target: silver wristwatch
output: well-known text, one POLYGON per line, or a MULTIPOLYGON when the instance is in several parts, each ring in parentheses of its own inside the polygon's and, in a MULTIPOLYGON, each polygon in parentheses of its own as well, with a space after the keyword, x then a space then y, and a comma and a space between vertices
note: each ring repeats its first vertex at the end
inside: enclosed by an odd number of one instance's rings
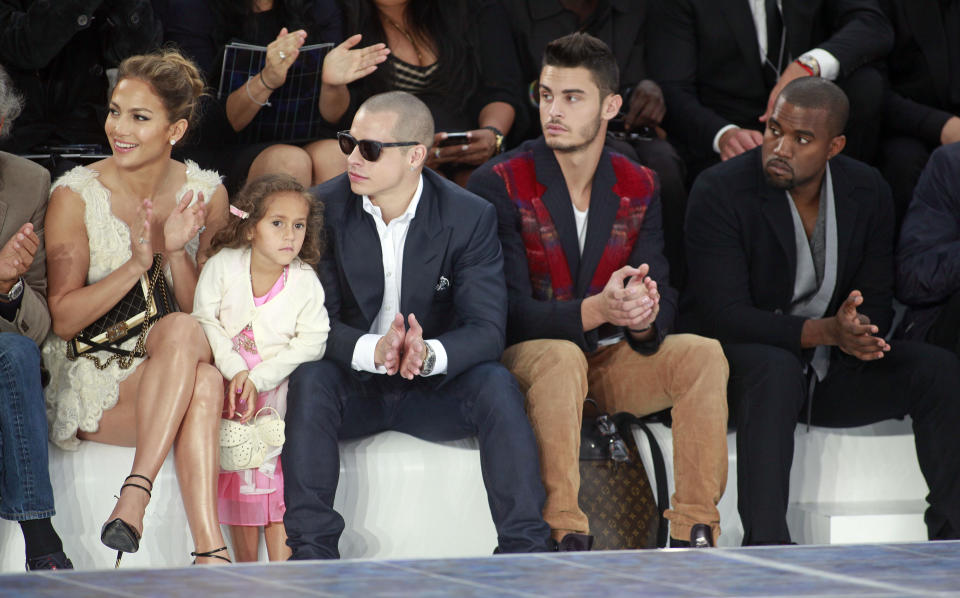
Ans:
POLYGON ((20 298, 24 289, 24 282, 22 276, 11 288, 8 293, 0 293, 0 302, 7 303, 13 302, 20 298))
POLYGON ((426 355, 423 364, 420 369, 420 376, 427 376, 431 374, 436 364, 436 354, 432 347, 428 343, 424 342, 426 349, 426 355))

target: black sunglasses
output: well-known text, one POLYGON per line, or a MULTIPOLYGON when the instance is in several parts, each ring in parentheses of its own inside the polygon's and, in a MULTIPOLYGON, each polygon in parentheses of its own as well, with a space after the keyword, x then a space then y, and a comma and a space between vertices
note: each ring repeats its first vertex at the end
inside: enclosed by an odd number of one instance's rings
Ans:
POLYGON ((340 149, 345 155, 349 156, 358 145, 360 154, 365 160, 372 162, 377 161, 381 154, 383 148, 396 147, 402 147, 418 145, 418 141, 394 142, 384 142, 366 139, 358 140, 347 131, 342 131, 337 133, 337 137, 340 149))

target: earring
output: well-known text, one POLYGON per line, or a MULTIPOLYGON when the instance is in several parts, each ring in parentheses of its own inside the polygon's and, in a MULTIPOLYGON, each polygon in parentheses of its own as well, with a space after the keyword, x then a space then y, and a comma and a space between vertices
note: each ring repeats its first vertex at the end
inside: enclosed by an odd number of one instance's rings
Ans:
POLYGON ((412 166, 409 168, 410 172, 414 172, 416 169, 416 167, 414 166, 412 166))
POLYGON ((176 143, 177 142, 176 139, 170 139, 169 143, 170 143, 171 146, 174 146, 176 143))

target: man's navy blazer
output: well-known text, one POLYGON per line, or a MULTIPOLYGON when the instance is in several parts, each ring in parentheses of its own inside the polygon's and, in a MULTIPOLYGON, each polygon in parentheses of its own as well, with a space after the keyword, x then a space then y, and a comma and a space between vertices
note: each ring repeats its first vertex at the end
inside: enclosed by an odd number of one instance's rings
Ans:
MULTIPOLYGON (((699 326, 697 331, 726 343, 757 343, 774 345, 801 354, 801 331, 805 318, 788 314, 794 290, 797 260, 794 226, 785 190, 775 188, 767 182, 761 166, 761 147, 703 171, 690 193, 685 232, 689 269, 689 285, 699 326)), ((840 154, 830 161, 836 211, 838 239, 837 283, 825 316, 833 316, 852 290, 860 290, 865 298, 858 311, 867 315, 884 336, 892 320, 894 214, 890 189, 876 169, 840 154)))
MULTIPOLYGON (((410 313, 415 314, 424 331, 423 339, 439 339, 448 355, 447 374, 438 380, 451 379, 478 363, 499 359, 503 350, 507 308, 507 295, 503 271, 503 259, 497 235, 497 218, 493 205, 424 168, 422 196, 407 234, 403 258, 400 310, 406 321, 410 313)), ((381 244, 372 215, 363 210, 362 197, 352 192, 345 173, 310 190, 324 206, 326 250, 317 271, 324 288, 331 328, 325 356, 350 370, 356 341, 369 330, 383 302, 384 276, 381 244)))

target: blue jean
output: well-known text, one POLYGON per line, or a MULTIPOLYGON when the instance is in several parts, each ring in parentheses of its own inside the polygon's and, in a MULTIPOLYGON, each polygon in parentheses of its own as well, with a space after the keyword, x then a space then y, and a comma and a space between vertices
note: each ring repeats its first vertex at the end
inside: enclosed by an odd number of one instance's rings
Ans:
POLYGON ((41 376, 40 352, 33 340, 15 333, 0 333, 0 518, 18 521, 48 518, 54 515, 54 499, 49 477, 48 464, 47 426, 41 376))
POLYGON ((360 437, 386 430, 397 430, 429 441, 446 441, 478 435, 482 473, 494 523, 498 533, 498 549, 504 553, 551 551, 550 529, 541 516, 545 495, 541 484, 536 443, 523 408, 524 398, 511 374, 496 361, 474 366, 439 389, 428 378, 407 381, 397 376, 376 375, 364 380, 329 360, 302 363, 289 379, 285 443, 282 456, 286 510, 284 521, 293 559, 339 558, 338 541, 345 525, 342 517, 332 509, 340 470, 338 440, 360 437))

